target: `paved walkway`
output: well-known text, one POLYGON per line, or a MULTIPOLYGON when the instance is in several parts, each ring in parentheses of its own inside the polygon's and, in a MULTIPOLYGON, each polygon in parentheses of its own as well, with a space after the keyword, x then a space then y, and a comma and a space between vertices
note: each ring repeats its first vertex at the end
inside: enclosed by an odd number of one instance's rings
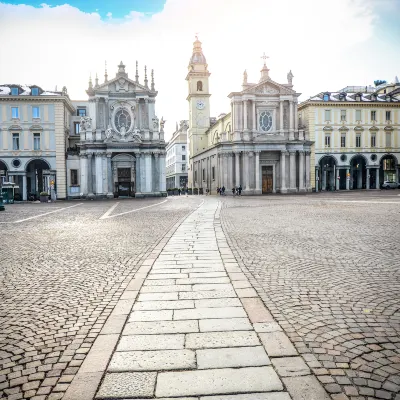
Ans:
POLYGON ((174 233, 159 245, 158 254, 147 260, 122 296, 120 301, 92 348, 76 377, 69 388, 64 399, 69 400, 82 400, 94 398, 101 399, 151 398, 163 399, 176 398, 191 400, 325 400, 331 399, 300 356, 280 327, 274 320, 238 265, 227 243, 219 222, 220 202, 216 199, 210 198, 178 226, 174 233))

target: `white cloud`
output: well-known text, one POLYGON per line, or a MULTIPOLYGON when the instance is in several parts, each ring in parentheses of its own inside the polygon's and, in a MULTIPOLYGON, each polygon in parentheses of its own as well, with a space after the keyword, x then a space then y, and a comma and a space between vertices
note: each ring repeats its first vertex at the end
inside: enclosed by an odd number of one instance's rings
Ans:
POLYGON ((87 99, 85 92, 90 72, 94 78, 97 71, 102 82, 105 60, 107 60, 109 78, 113 77, 121 60, 125 63, 130 77, 135 76, 135 60, 139 62, 140 81, 144 79, 144 64, 155 71, 156 88, 159 92, 156 105, 156 113, 168 120, 166 127, 169 134, 175 129, 175 122, 188 117, 186 73, 195 33, 198 32, 212 74, 210 78, 212 117, 229 110, 228 94, 241 88, 242 72, 246 68, 251 82, 258 81, 262 62, 260 58, 264 50, 270 57, 267 62, 272 79, 286 83, 286 75, 290 68, 293 72, 295 89, 303 94, 302 99, 324 90, 336 90, 344 86, 370 83, 377 78, 390 78, 396 74, 394 67, 400 60, 390 45, 382 46, 378 58, 389 57, 390 63, 371 63, 371 49, 368 45, 374 40, 375 22, 372 3, 368 0, 338 0, 334 2, 317 0, 232 0, 228 3, 216 0, 167 0, 164 10, 150 17, 133 10, 124 19, 114 19, 110 12, 104 22, 97 12, 88 14, 68 5, 38 8, 23 5, 13 6, 0 3, 0 38, 2 45, 0 63, 0 83, 21 82, 32 82, 49 89, 66 85, 72 99, 87 99))

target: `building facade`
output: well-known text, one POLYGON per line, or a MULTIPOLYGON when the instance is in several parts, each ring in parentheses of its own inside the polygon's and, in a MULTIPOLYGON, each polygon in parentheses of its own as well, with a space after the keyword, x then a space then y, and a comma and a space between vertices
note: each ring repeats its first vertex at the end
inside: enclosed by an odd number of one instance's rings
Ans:
POLYGON ((187 136, 188 124, 188 120, 180 121, 180 126, 176 125, 176 129, 166 147, 166 181, 167 189, 180 188, 187 188, 188 180, 187 166, 188 164, 187 136))
POLYGON ((397 77, 391 85, 385 82, 375 87, 347 87, 337 92, 323 92, 300 104, 299 109, 300 124, 304 125, 305 133, 315 141, 315 160, 312 183, 316 191, 323 190, 379 189, 384 181, 394 181, 399 182, 400 142, 400 85, 397 77))
POLYGON ((61 92, 51 92, 34 85, 5 84, 0 86, 0 172, 4 182, 12 182, 20 188, 16 191, 20 200, 26 200, 31 193, 39 193, 45 191, 50 193, 52 187, 61 199, 67 197, 66 186, 66 151, 70 117, 75 111, 65 89, 61 92))
POLYGON ((223 186, 228 190, 241 185, 245 194, 254 194, 304 192, 311 190, 311 150, 312 142, 305 131, 299 129, 297 115, 297 100, 300 94, 293 89, 293 75, 290 71, 287 76, 288 82, 283 84, 277 83, 270 78, 268 68, 264 62, 259 83, 248 83, 245 70, 241 91, 230 93, 231 107, 230 113, 220 115, 217 119, 210 118, 210 98, 208 66, 200 42, 196 37, 186 79, 188 83, 189 121, 188 137, 189 147, 189 187, 208 189, 215 194, 217 187, 223 186))
POLYGON ((106 70, 103 84, 99 84, 96 78, 94 87, 90 79, 87 93, 89 97, 88 102, 75 102, 77 113, 71 120, 70 129, 76 136, 70 139, 71 150, 67 160, 67 173, 69 177, 69 197, 86 197, 149 197, 166 195, 165 180, 165 156, 164 123, 163 119, 159 120, 155 113, 155 104, 157 93, 155 89, 153 70, 151 74, 151 82, 149 86, 146 66, 143 84, 139 83, 139 75, 137 65, 135 79, 131 80, 125 70, 125 65, 121 62, 115 77, 109 81, 106 70))

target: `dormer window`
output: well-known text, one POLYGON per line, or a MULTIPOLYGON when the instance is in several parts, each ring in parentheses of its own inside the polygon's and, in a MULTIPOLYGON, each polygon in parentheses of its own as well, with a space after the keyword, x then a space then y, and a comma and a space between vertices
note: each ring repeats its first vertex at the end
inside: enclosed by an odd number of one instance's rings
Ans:
POLYGON ((391 99, 390 95, 386 95, 385 100, 389 102, 391 101, 391 99))
POLYGON ((19 89, 17 87, 13 87, 12 89, 11 87, 11 95, 16 96, 19 94, 19 89))
POLYGON ((340 101, 345 101, 346 99, 346 94, 345 93, 341 93, 339 96, 340 101))
POLYGON ((39 94, 39 89, 35 87, 36 88, 32 88, 31 91, 31 95, 34 96, 38 96, 39 94))
POLYGON ((324 94, 323 97, 323 101, 329 101, 330 99, 330 98, 329 94, 324 94))
POLYGON ((376 101, 377 99, 377 95, 376 94, 372 94, 371 97, 371 101, 376 101))
POLYGON ((361 94, 356 94, 355 99, 357 101, 361 101, 361 94))

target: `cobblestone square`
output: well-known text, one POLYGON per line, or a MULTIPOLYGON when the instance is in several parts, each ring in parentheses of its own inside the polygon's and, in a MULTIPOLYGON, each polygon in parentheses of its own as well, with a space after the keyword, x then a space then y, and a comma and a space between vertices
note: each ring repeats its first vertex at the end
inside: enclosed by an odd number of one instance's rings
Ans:
POLYGON ((249 392, 263 391, 259 399, 371 400, 400 398, 400 196, 395 191, 255 197, 182 196, 160 199, 58 202, 54 204, 10 204, 0 216, 2 243, 0 253, 0 398, 45 400, 63 399, 110 398, 113 390, 128 397, 140 386, 137 396, 160 398, 175 396, 206 399, 212 394, 231 399, 257 396, 249 392), (210 382, 207 393, 190 380, 204 379, 210 382), (90 381, 82 385, 83 372, 95 381, 93 395, 89 393, 90 381), (246 379, 246 386, 239 387, 229 379, 246 379), (101 358, 106 351, 112 356, 110 365, 101 358), (320 397, 305 397, 305 388, 320 397), (130 381, 118 388, 112 383, 130 381), (174 382, 183 382, 188 386, 176 387, 174 382), (171 357, 168 367, 161 365, 171 357), (99 360, 90 366, 88 359, 99 360))

